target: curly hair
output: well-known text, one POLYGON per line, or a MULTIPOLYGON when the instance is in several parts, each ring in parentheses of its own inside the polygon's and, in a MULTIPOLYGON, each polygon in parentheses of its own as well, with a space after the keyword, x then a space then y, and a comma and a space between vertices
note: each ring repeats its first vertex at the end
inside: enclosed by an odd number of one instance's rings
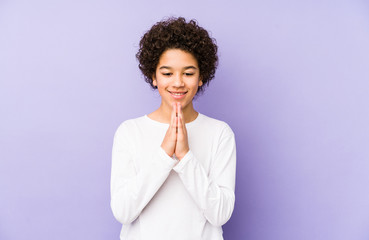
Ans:
POLYGON ((191 20, 187 23, 184 17, 177 18, 171 18, 158 22, 148 31, 142 37, 139 44, 139 50, 136 55, 139 62, 139 68, 143 74, 146 82, 150 84, 153 89, 158 88, 153 85, 153 81, 152 77, 155 73, 161 55, 168 49, 179 49, 191 53, 196 59, 198 63, 200 72, 200 78, 202 79, 203 85, 198 88, 198 93, 203 92, 205 84, 207 86, 214 77, 218 62, 216 39, 210 37, 206 30, 197 24, 196 20, 191 20))

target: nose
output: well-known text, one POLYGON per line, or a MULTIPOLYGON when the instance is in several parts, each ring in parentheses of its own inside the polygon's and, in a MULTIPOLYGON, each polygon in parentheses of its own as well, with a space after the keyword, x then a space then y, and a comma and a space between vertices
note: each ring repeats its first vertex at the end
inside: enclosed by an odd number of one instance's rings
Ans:
POLYGON ((182 75, 180 74, 174 74, 173 77, 172 85, 175 87, 183 87, 184 85, 183 78, 182 80, 182 75))

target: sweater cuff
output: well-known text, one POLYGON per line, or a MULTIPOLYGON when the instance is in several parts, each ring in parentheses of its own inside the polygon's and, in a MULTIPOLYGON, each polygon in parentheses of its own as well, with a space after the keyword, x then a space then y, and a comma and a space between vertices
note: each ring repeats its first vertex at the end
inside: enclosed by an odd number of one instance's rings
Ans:
POLYGON ((162 147, 159 147, 159 152, 158 150, 159 154, 161 160, 162 158, 164 162, 171 168, 178 163, 178 160, 176 160, 169 156, 162 147))
POLYGON ((174 170, 178 173, 182 173, 185 167, 189 161, 194 158, 193 152, 190 149, 186 154, 177 164, 173 169, 174 170))

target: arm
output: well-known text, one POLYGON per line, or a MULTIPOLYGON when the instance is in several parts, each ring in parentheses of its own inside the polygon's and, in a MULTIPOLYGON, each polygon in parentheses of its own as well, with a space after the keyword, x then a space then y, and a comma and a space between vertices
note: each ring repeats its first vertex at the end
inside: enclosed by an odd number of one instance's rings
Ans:
POLYGON ((235 187, 236 152, 236 148, 234 135, 231 129, 227 125, 227 130, 221 140, 216 152, 209 174, 205 170, 196 158, 191 150, 189 151, 173 169, 177 172, 188 191, 203 213, 206 219, 214 226, 220 226, 226 223, 229 219, 233 211, 235 199, 234 191, 235 187))
POLYGON ((131 146, 128 138, 129 128, 123 123, 118 129, 115 134, 112 152, 111 189, 111 205, 112 211, 116 219, 123 224, 128 224, 134 221, 140 214, 143 209, 155 194, 168 176, 176 161, 169 157, 161 147, 158 147, 151 157, 153 159, 149 161, 149 165, 145 165, 141 169, 137 169, 134 158, 133 146, 131 146))

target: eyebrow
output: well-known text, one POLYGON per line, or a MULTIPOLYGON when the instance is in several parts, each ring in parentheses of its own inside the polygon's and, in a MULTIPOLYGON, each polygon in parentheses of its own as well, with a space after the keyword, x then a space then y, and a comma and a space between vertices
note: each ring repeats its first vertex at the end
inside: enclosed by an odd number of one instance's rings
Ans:
MULTIPOLYGON (((187 66, 182 69, 188 70, 186 69, 198 69, 194 66, 187 66)), ((172 69, 172 67, 166 66, 162 66, 158 69, 172 69)))

